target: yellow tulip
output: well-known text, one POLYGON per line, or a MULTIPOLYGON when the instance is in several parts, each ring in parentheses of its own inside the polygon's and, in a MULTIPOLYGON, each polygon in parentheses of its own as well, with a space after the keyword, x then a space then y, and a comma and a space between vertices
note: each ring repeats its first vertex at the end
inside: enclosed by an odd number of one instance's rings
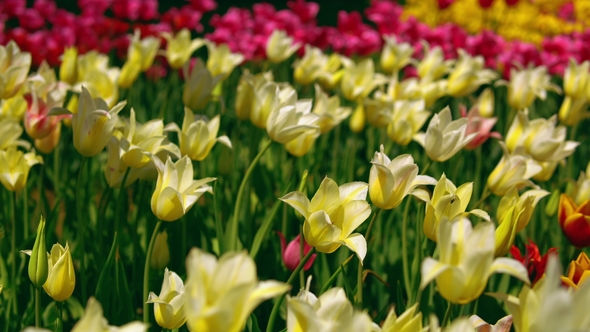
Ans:
POLYGON ((550 82, 551 77, 548 75, 546 66, 539 66, 536 67, 518 70, 511 69, 510 82, 508 82, 501 80, 497 82, 497 85, 508 85, 508 103, 513 109, 522 110, 530 106, 537 97, 545 101, 548 90, 560 93, 561 89, 550 82))
POLYGON ((345 69, 341 69, 342 65, 351 63, 351 60, 343 56, 336 53, 332 53, 327 59, 327 62, 324 63, 321 69, 317 78, 319 84, 325 89, 329 90, 333 90, 340 82, 344 74, 345 69))
POLYGON ((182 280, 176 273, 171 271, 166 268, 164 274, 164 278, 159 296, 152 292, 150 292, 146 303, 154 303, 154 314, 158 325, 165 329, 177 329, 184 325, 186 321, 185 303, 186 299, 184 295, 184 285, 182 280))
POLYGON ((580 172, 579 178, 573 187, 573 191, 571 195, 574 201, 577 205, 581 205, 585 201, 590 199, 590 162, 589 162, 585 171, 580 172))
POLYGON ((211 73, 212 76, 222 76, 222 80, 229 76, 236 66, 240 65, 244 61, 245 57, 239 53, 232 53, 227 44, 217 45, 211 42, 207 41, 206 44, 208 51, 207 67, 211 73))
POLYGON ((502 196, 506 194, 508 190, 515 186, 519 190, 528 186, 535 188, 538 187, 529 179, 542 171, 542 166, 524 153, 524 149, 520 146, 511 153, 509 153, 503 142, 500 142, 503 152, 503 156, 498 164, 490 174, 487 181, 488 187, 492 193, 498 196, 502 196))
POLYGON ((252 75, 248 69, 244 69, 241 77, 238 83, 235 104, 235 109, 237 117, 242 120, 246 120, 250 118, 250 114, 254 105, 253 101, 255 98, 255 92, 264 84, 268 82, 273 82, 273 76, 272 71, 252 75))
MULTIPOLYGON (((104 173, 106 181, 110 188, 120 188, 121 186, 124 175, 129 167, 121 158, 121 154, 122 150, 120 146, 120 137, 112 136, 107 145, 107 160, 104 167, 104 173)), ((144 167, 139 169, 135 168, 131 168, 125 182, 125 187, 128 187, 141 177, 143 173, 147 171, 147 169, 150 165, 149 164, 144 167)))
POLYGON ((205 159, 209 154, 214 145, 218 142, 232 149, 231 140, 225 135, 217 137, 220 124, 220 117, 218 114, 210 120, 203 118, 197 118, 190 109, 186 108, 183 122, 181 130, 176 124, 167 125, 167 129, 172 130, 177 132, 180 146, 180 153, 184 156, 188 156, 191 160, 201 161, 205 159))
POLYGON ((513 187, 501 199, 497 209, 498 226, 495 235, 495 257, 503 256, 508 253, 514 242, 516 234, 525 228, 528 224, 533 214, 535 207, 540 199, 548 195, 549 192, 542 190, 530 190, 525 192, 519 197, 517 187, 513 187))
POLYGON ((26 141, 19 138, 23 134, 23 129, 19 123, 15 120, 11 118, 2 118, 0 121, 0 133, 3 133, 0 136, 0 150, 5 150, 12 146, 20 146, 28 149, 31 145, 26 141))
POLYGON ((366 97, 378 86, 386 82, 385 78, 381 74, 375 73, 373 60, 370 57, 357 64, 351 63, 345 69, 340 86, 342 94, 345 98, 351 101, 355 101, 366 97))
POLYGON ((141 68, 139 63, 133 62, 127 60, 122 67, 119 75, 117 81, 118 86, 125 89, 129 88, 136 80, 140 73, 141 68))
POLYGON ((242 331, 250 314, 261 302, 287 292, 291 286, 274 280, 258 281, 255 262, 245 251, 225 253, 218 259, 213 255, 194 247, 189 253, 186 262, 187 278, 184 290, 185 306, 185 311, 187 315, 187 326, 190 331, 213 331, 236 332, 242 331))
POLYGON ((61 129, 62 125, 61 122, 58 122, 46 137, 39 139, 34 139, 34 145, 36 149, 45 154, 50 154, 56 147, 59 143, 61 136, 61 129))
POLYGON ((483 117, 487 118, 491 118, 494 114, 494 91, 490 88, 485 88, 479 96, 476 103, 479 114, 483 117))
POLYGON ((318 129, 314 128, 304 132, 296 138, 284 144, 284 146, 287 152, 296 157, 300 157, 306 154, 310 151, 318 137, 319 137, 321 133, 318 129))
POLYGON ((428 79, 421 79, 419 83, 419 88, 421 92, 421 97, 425 100, 425 104, 426 108, 431 108, 437 100, 446 94, 447 80, 443 79, 435 81, 431 81, 428 79))
POLYGON ((113 107, 119 100, 119 89, 118 82, 120 74, 120 69, 116 67, 108 67, 109 59, 107 55, 101 54, 95 51, 91 51, 78 57, 78 64, 77 68, 78 74, 78 79, 77 84, 73 87, 74 91, 81 93, 82 87, 86 88, 93 98, 103 98, 109 107, 113 107))
POLYGON ((74 290, 76 281, 74 268, 70 250, 67 242, 65 248, 58 244, 54 244, 48 257, 49 263, 48 277, 43 287, 47 294, 56 301, 62 302, 70 298, 74 290))
POLYGON ((163 32, 162 35, 167 41, 165 53, 166 58, 172 69, 179 69, 187 62, 188 62, 193 52, 202 47, 206 42, 202 39, 191 39, 190 31, 184 27, 182 30, 178 32, 173 36, 167 32, 163 32))
MULTIPOLYGON (((294 80, 298 83, 304 85, 308 85, 314 82, 320 75, 322 71, 326 66, 328 62, 328 57, 319 48, 306 44, 305 47, 305 55, 301 58, 294 61, 294 80)), ((338 63, 338 68, 340 67, 340 63, 338 63)), ((333 59, 338 59, 337 57, 333 59)))
POLYGON ((560 279, 561 273, 561 265, 557 255, 550 255, 548 259, 544 277, 534 284, 532 288, 527 285, 523 286, 518 296, 496 293, 490 294, 493 296, 504 301, 507 308, 513 317, 514 328, 516 332, 539 332, 562 331, 586 331, 590 329, 590 321, 587 314, 587 309, 590 304, 590 283, 584 283, 576 290, 563 287, 560 279), (558 308, 555 303, 559 303, 558 308))
POLYGON ((266 44, 266 51, 267 59, 273 63, 278 63, 282 62, 286 60, 301 47, 299 43, 294 44, 294 39, 288 36, 285 31, 281 30, 273 30, 272 34, 269 37, 266 44))
POLYGON ((317 125, 319 118, 316 114, 311 113, 311 100, 302 100, 292 104, 282 107, 273 109, 268 117, 266 127, 268 134, 272 140, 282 144, 285 144, 297 138, 306 132, 315 131, 319 132, 319 128, 317 125))
POLYGON ((393 111, 387 126, 387 134, 389 138, 398 144, 404 146, 408 145, 423 126, 426 121, 430 116, 431 112, 425 110, 425 103, 423 99, 413 100, 414 101, 402 100, 394 102, 393 111))
POLYGON ((143 72, 147 71, 152 65, 155 58, 160 47, 160 39, 153 36, 149 36, 144 38, 141 38, 140 30, 136 29, 131 41, 131 43, 128 49, 128 61, 134 62, 139 64, 140 70, 143 72))
POLYGON ((0 150, 0 181, 9 191, 18 192, 23 189, 26 184, 31 166, 37 164, 42 164, 43 160, 41 156, 37 156, 34 151, 25 153, 19 150, 14 145, 5 150, 0 150))
POLYGON ((76 82, 82 81, 84 77, 88 76, 88 73, 100 72, 104 72, 108 70, 109 59, 107 55, 98 52, 93 50, 82 55, 76 56, 76 66, 77 78, 76 82))
POLYGON ((19 122, 23 119, 25 112, 28 107, 27 102, 21 94, 17 94, 11 98, 7 99, 0 100, 0 120, 4 118, 10 118, 19 122))
POLYGON ((377 90, 374 95, 375 98, 384 102, 393 102, 399 100, 409 100, 420 99, 422 95, 422 92, 417 78, 411 78, 405 79, 400 82, 397 76, 392 76, 389 81, 387 88, 385 92, 377 90))
POLYGON ((453 121, 450 109, 448 106, 438 113, 434 115, 429 124, 426 133, 418 133, 414 136, 414 140, 424 147, 426 153, 431 160, 441 162, 448 160, 478 135, 474 132, 466 136, 467 122, 467 118, 461 118, 453 121))
MULTIPOLYGON (((73 138, 75 147, 80 154, 87 157, 91 157, 99 154, 105 147, 112 136, 116 124, 118 119, 118 114, 125 105, 125 101, 119 103, 109 110, 109 108, 104 100, 100 98, 93 99, 88 91, 83 86, 77 112, 72 115, 73 138)), ((61 108, 53 108, 49 115, 72 114, 69 110, 61 108)))
POLYGON ((385 44, 382 50, 380 60, 381 67, 384 72, 388 74, 396 74, 407 65, 409 64, 412 56, 414 52, 414 48, 408 43, 398 43, 394 37, 384 36, 385 44))
POLYGON ((588 100, 586 97, 580 98, 575 99, 569 96, 566 96, 563 101, 558 113, 560 122, 568 126, 573 126, 579 123, 585 119, 590 117, 590 112, 587 111, 588 107, 588 100))
POLYGON ((138 321, 131 322, 120 327, 120 328, 108 325, 108 321, 104 318, 102 306, 94 297, 90 297, 87 303, 84 313, 78 322, 74 326, 70 332, 103 332, 107 331, 112 332, 144 332, 148 331, 148 326, 138 321))
POLYGON ((565 71, 563 79, 563 83, 564 91, 565 95, 570 97, 574 99, 586 99, 586 88, 590 83, 590 61, 585 61, 580 64, 578 64, 574 58, 570 58, 569 64, 565 71))
POLYGON ((487 221, 491 221, 489 215, 483 210, 476 209, 466 212, 466 209, 470 201, 473 187, 473 183, 469 182, 463 184, 457 188, 451 180, 447 179, 444 172, 435 187, 431 198, 426 191, 419 189, 415 190, 413 194, 426 203, 426 211, 423 226, 424 232, 428 238, 434 241, 440 241, 437 237, 441 223, 446 219, 451 220, 473 214, 487 221))
POLYGON ((182 96, 184 105, 195 111, 204 109, 212 97, 212 92, 222 78, 220 75, 213 77, 209 71, 205 66, 201 59, 197 59, 193 68, 189 75, 189 61, 183 67, 183 71, 186 82, 183 91, 183 96, 182 96))
POLYGON ((393 103, 391 102, 384 101, 380 99, 365 98, 363 102, 358 104, 350 120, 351 124, 350 125, 355 127, 355 132, 360 132, 364 127, 365 116, 367 122, 371 125, 378 128, 382 128, 386 127, 390 124, 393 111, 393 103), (359 120, 354 117, 357 112, 357 117, 361 117, 358 113, 360 113, 359 109, 363 110, 362 115, 364 116, 359 120), (353 121, 359 121, 359 124, 353 124, 353 121))
POLYGON ((308 286, 299 293, 297 297, 287 297, 287 332, 313 331, 330 332, 342 332, 373 331, 373 324, 371 318, 366 312, 355 309, 348 299, 343 289, 339 287, 332 288, 321 294, 319 298, 309 291, 309 278, 308 281, 308 286))
POLYGON ((169 156, 164 165, 158 158, 153 158, 155 164, 158 172, 156 187, 151 199, 151 204, 152 212, 161 220, 170 222, 181 218, 197 201, 206 191, 212 193, 212 187, 206 183, 213 182, 216 178, 205 178, 198 180, 193 180, 193 169, 191 161, 186 155, 173 164, 169 156))
POLYGON ((16 95, 26 81, 30 69, 32 58, 30 52, 21 52, 17 44, 12 40, 5 46, 0 46, 0 82, 3 82, 0 86, 0 99, 8 99, 16 95))
POLYGON ((78 49, 74 46, 72 47, 66 47, 62 56, 62 61, 59 70, 59 74, 60 80, 69 84, 72 85, 76 83, 78 79, 78 49))
POLYGON ((366 220, 372 212, 366 198, 368 186, 365 182, 353 182, 338 186, 334 180, 326 177, 321 184, 311 201, 302 193, 297 191, 289 193, 280 199, 291 206, 304 216, 305 220, 303 227, 304 238, 308 244, 314 247, 320 252, 331 253, 338 249, 342 244, 357 254, 361 262, 367 253, 366 240, 360 233, 351 233, 366 220))
POLYGON ((350 118, 349 124, 350 128, 353 133, 358 133, 362 132, 365 126, 366 118, 367 118, 363 103, 358 101, 357 105, 350 118))
POLYGON ((260 128, 266 128, 270 114, 275 111, 287 105, 294 105, 297 100, 297 92, 292 86, 288 85, 279 86, 277 83, 269 81, 259 86, 260 87, 255 86, 254 94, 255 94, 250 112, 250 119, 253 124, 260 128))
POLYGON ((424 55, 422 59, 417 65, 418 76, 423 80, 430 82, 437 81, 447 73, 451 70, 450 69, 454 62, 454 60, 444 60, 444 56, 442 50, 439 46, 435 46, 434 48, 430 48, 426 42, 424 45, 424 55))
POLYGON ((317 121, 322 134, 329 132, 338 125, 352 113, 352 109, 349 107, 341 107, 341 101, 339 96, 335 95, 330 97, 324 92, 322 90, 318 84, 315 84, 315 99, 312 113, 317 115, 321 118, 317 121))
POLYGON ((400 331, 409 332, 428 332, 429 328, 427 327, 423 327, 422 320, 422 313, 418 311, 418 304, 416 303, 405 311, 399 316, 397 316, 394 309, 390 310, 381 329, 381 332, 402 332, 400 331))
POLYGON ((423 289, 435 279, 438 290, 442 297, 452 303, 465 304, 477 299, 484 291, 490 275, 494 273, 503 273, 511 275, 529 284, 528 270, 519 262, 510 258, 494 258, 494 224, 489 222, 481 222, 473 228, 471 222, 466 218, 462 217, 454 220, 444 219, 440 224, 438 231, 438 239, 439 261, 428 256, 421 264, 421 284, 419 288, 423 289))
POLYGON ((463 50, 459 49, 459 57, 455 63, 455 67, 448 77, 447 86, 447 92, 454 97, 461 97, 469 95, 479 88, 481 85, 486 84, 498 77, 497 73, 492 70, 484 68, 484 60, 482 56, 472 57, 463 50))
MULTIPOLYGON (((170 253, 168 243, 168 235, 165 229, 163 232, 159 232, 156 237, 152 254, 150 258, 150 267, 155 270, 160 270, 166 267, 170 260, 170 253)), ((166 283, 166 277, 165 280, 166 283)))
POLYGON ((371 161, 372 165, 370 170, 369 185, 369 193, 372 203, 379 208, 389 210, 397 207, 408 194, 412 194, 416 187, 422 185, 434 185, 438 183, 433 177, 422 175, 418 175, 419 169, 411 155, 407 154, 401 155, 391 160, 384 152, 384 146, 380 145, 380 151, 375 152, 374 157, 371 161))

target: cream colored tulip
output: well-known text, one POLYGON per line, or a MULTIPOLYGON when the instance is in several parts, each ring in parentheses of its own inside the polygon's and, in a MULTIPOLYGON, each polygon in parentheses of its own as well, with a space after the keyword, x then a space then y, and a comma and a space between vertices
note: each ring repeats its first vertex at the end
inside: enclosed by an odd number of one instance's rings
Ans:
POLYGON ((484 60, 482 56, 472 57, 460 48, 458 51, 459 55, 454 68, 448 77, 447 86, 447 92, 454 97, 461 97, 469 95, 479 88, 481 85, 486 84, 497 78, 498 74, 493 70, 484 68, 484 60))
POLYGON ((550 82, 551 78, 548 74, 546 66, 540 66, 519 70, 511 69, 510 82, 502 81, 498 81, 497 85, 508 85, 508 103, 513 109, 522 110, 529 107, 537 97, 538 99, 545 100, 547 95, 547 91, 553 91, 561 94, 561 88, 550 82))
POLYGON ((179 69, 189 60, 194 51, 195 51, 204 45, 205 41, 199 38, 195 39, 191 39, 191 35, 189 29, 184 28, 174 35, 174 36, 168 32, 163 32, 162 35, 167 41, 165 53, 166 58, 170 66, 174 69, 179 69))
POLYGON ((319 119, 318 115, 311 113, 311 100, 301 100, 293 104, 278 108, 273 109, 269 115, 267 120, 266 129, 269 135, 272 140, 282 144, 285 144, 297 138, 301 135, 312 130, 319 131, 319 126, 317 126, 319 119))
POLYGON ((448 160, 478 135, 475 132, 466 136, 467 122, 467 118, 461 118, 453 121, 450 109, 448 106, 438 113, 434 115, 429 124, 426 133, 418 133, 414 136, 414 140, 424 147, 426 153, 431 160, 441 162, 448 160))
POLYGON ((62 302, 70 298, 74 290, 76 282, 74 267, 68 244, 67 242, 65 248, 58 244, 53 244, 50 254, 48 254, 49 267, 47 279, 43 287, 47 294, 56 301, 62 302))
POLYGON ((578 64, 574 58, 570 58, 569 64, 565 71, 563 79, 563 90, 566 96, 573 97, 571 98, 578 99, 582 98, 586 99, 586 89, 590 83, 590 61, 585 61, 580 64, 578 64))
POLYGON ((292 155, 296 157, 302 157, 310 151, 317 139, 321 133, 317 128, 313 128, 304 132, 296 138, 286 143, 284 146, 287 152, 292 155))
MULTIPOLYGON (((314 82, 319 76, 328 63, 328 56, 323 53, 322 50, 316 47, 306 44, 305 47, 305 55, 300 59, 295 60, 294 65, 294 78, 297 83, 304 85, 308 85, 314 82)), ((340 65, 338 62, 338 69, 340 65)))
POLYGON ((22 52, 16 42, 12 40, 5 46, 0 45, 0 99, 7 99, 12 97, 17 94, 25 82, 30 69, 32 58, 30 52, 22 52))
POLYGON ((409 64, 412 56, 414 52, 414 48, 408 43, 398 43, 394 37, 384 36, 385 44, 382 50, 380 60, 381 67, 384 72, 388 74, 396 74, 407 65, 409 64))
POLYGON ((274 82, 272 71, 252 75, 248 69, 244 69, 241 77, 238 83, 235 104, 235 109, 237 117, 242 120, 250 119, 250 114, 254 105, 255 91, 259 90, 262 85, 268 82, 274 82))
POLYGON ((426 210, 423 225, 424 232, 427 237, 434 241, 440 241, 437 237, 441 223, 445 220, 453 220, 457 218, 465 217, 470 214, 474 214, 486 221, 491 221, 488 213, 480 209, 476 209, 466 212, 467 207, 471 199, 473 187, 473 182, 465 183, 458 187, 455 186, 451 180, 447 179, 444 172, 435 187, 431 198, 426 191, 420 189, 414 190, 414 195, 426 203, 426 210))
POLYGON ((421 263, 421 284, 419 288, 423 289, 430 283, 436 279, 437 288, 442 297, 451 303, 466 304, 478 298, 484 291, 490 276, 494 273, 502 273, 511 275, 529 284, 528 270, 519 262, 510 258, 494 258, 494 224, 489 222, 481 222, 473 228, 471 222, 466 218, 451 220, 446 219, 441 222, 438 232, 438 241, 439 260, 428 257, 421 263))
POLYGON ((36 155, 34 151, 25 153, 19 150, 13 145, 4 150, 0 150, 0 181, 8 191, 19 192, 24 188, 27 182, 30 169, 33 165, 39 164, 43 164, 43 160, 41 156, 36 155))
POLYGON ((23 147, 27 149, 30 148, 30 143, 24 140, 20 139, 20 137, 24 131, 20 124, 15 120, 11 118, 4 118, 0 120, 0 133, 3 133, 0 136, 0 150, 5 150, 12 146, 19 146, 23 147))
POLYGON ((495 104, 494 97, 494 91, 490 88, 485 88, 479 96, 476 102, 476 106, 479 111, 479 113, 482 117, 489 118, 493 117, 494 113, 495 104))
POLYGON ((438 99, 444 96, 447 92, 447 80, 442 79, 435 81, 431 81, 428 79, 423 79, 419 82, 419 86, 421 93, 421 97, 425 100, 425 104, 426 108, 431 108, 438 99))
MULTIPOLYGON (((107 160, 104 167, 104 173, 106 181, 110 188, 120 188, 122 184, 123 178, 129 168, 129 172, 125 181, 125 187, 128 187, 143 176, 151 165, 149 164, 141 168, 131 168, 126 164, 125 164, 121 158, 122 152, 120 145, 120 138, 116 136, 112 136, 107 145, 107 160)), ((153 165, 153 171, 157 173, 153 165)))
POLYGON ((59 76, 60 80, 69 84, 72 85, 76 83, 78 78, 78 52, 77 47, 73 46, 71 47, 66 47, 62 56, 62 61, 59 68, 59 76))
POLYGON ((266 45, 266 54, 268 60, 274 63, 279 63, 285 61, 299 49, 301 45, 298 43, 294 43, 294 39, 288 36, 285 31, 281 30, 274 30, 268 39, 266 45))
POLYGON ((590 199, 590 162, 589 162, 585 171, 580 172, 579 178, 573 187, 573 190, 571 196, 577 205, 581 205, 585 201, 590 199))
POLYGON ((352 113, 352 109, 349 107, 341 107, 341 101, 339 96, 335 95, 330 97, 324 92, 322 90, 318 84, 315 84, 315 99, 312 111, 313 114, 317 114, 320 118, 318 121, 318 125, 322 134, 329 132, 338 125, 352 113))
POLYGON ((164 329, 177 329, 184 325, 186 321, 185 303, 186 299, 184 295, 184 285, 182 280, 176 273, 171 271, 166 268, 164 272, 164 278, 159 296, 152 292, 150 292, 146 303, 154 303, 154 313, 157 324, 164 329))
POLYGON ((387 88, 385 92, 377 90, 374 95, 375 98, 384 102, 393 102, 399 100, 409 100, 420 99, 422 95, 421 89, 419 85, 419 80, 416 78, 411 78, 405 79, 400 82, 397 76, 392 76, 389 80, 387 88))
POLYGON ((266 82, 254 90, 255 97, 252 101, 252 106, 250 114, 250 119, 253 124, 260 128, 266 128, 270 114, 274 111, 288 105, 293 105, 297 100, 297 92, 293 87, 287 84, 282 84, 280 85, 274 82, 266 82))
POLYGON ((490 174, 487 181, 488 187, 492 193, 498 196, 504 196, 512 187, 516 186, 518 190, 528 187, 538 188, 530 179, 542 171, 542 166, 527 155, 522 147, 518 147, 510 154, 502 141, 500 142, 503 152, 503 156, 498 164, 490 174))
POLYGON ((21 94, 17 94, 11 98, 0 100, 0 121, 5 118, 9 118, 18 122, 22 121, 25 113, 28 107, 27 101, 25 99, 21 94))
POLYGON ((274 280, 258 281, 255 262, 245 251, 225 253, 218 259, 213 255, 194 247, 189 253, 186 262, 187 278, 184 290, 185 310, 187 317, 186 325, 190 331, 213 331, 236 332, 242 331, 250 314, 261 302, 285 293, 290 289, 289 285, 274 280))
POLYGON ((337 53, 332 53, 327 59, 319 74, 317 78, 318 82, 324 89, 329 90, 333 90, 340 82, 343 76, 345 71, 342 67, 343 65, 347 65, 351 63, 351 60, 337 53))
POLYGON ((152 36, 149 36, 141 39, 141 34, 139 29, 136 29, 134 34, 131 39, 127 54, 127 59, 121 71, 121 75, 119 79, 119 85, 124 88, 128 88, 137 78, 140 72, 145 72, 151 67, 160 47, 160 39, 152 36))
POLYGON ((417 67, 418 75, 421 79, 430 82, 437 81, 450 71, 451 68, 454 63, 454 60, 444 60, 444 55, 441 48, 438 46, 433 47, 435 48, 430 48, 426 42, 423 49, 424 57, 418 62, 417 67))
POLYGON ((240 65, 244 60, 245 58, 241 53, 232 53, 227 44, 217 45, 207 40, 206 44, 208 51, 207 67, 211 73, 212 76, 221 76, 223 80, 229 76, 236 66, 240 65))
POLYGON ((568 126, 573 126, 579 123, 585 119, 590 118, 590 112, 587 111, 589 104, 587 97, 579 98, 575 99, 569 96, 566 96, 563 101, 558 113, 560 122, 568 126))
POLYGON ((109 326, 105 317, 104 319, 102 306, 94 297, 90 297, 86 306, 84 313, 78 322, 74 326, 70 332, 106 332, 104 331, 113 332, 144 332, 148 331, 148 326, 138 321, 131 322, 120 327, 109 326))
POLYGON ((203 110, 211 99, 213 91, 222 78, 222 76, 220 75, 213 77, 200 58, 197 59, 193 68, 189 73, 189 61, 183 67, 183 72, 186 79, 182 97, 184 105, 194 111, 203 110))
POLYGON ((409 144, 430 116, 431 112, 425 110, 425 103, 423 99, 413 100, 415 101, 402 100, 394 102, 393 111, 389 122, 387 126, 387 134, 389 138, 398 144, 404 146, 409 144))
POLYGON ((198 180, 193 180, 193 169, 191 161, 186 155, 173 164, 169 156, 164 165, 158 158, 153 158, 155 164, 158 172, 156 187, 151 199, 151 206, 153 214, 161 220, 170 222, 179 219, 187 213, 187 212, 205 192, 212 193, 212 187, 206 183, 216 180, 215 178, 205 178, 198 180))
POLYGON ((418 311, 418 304, 416 303, 405 311, 399 316, 397 316, 394 309, 391 309, 388 314, 382 327, 379 331, 382 332, 429 332, 429 327, 423 327, 422 320, 422 313, 418 311))
POLYGON ((488 323, 478 316, 477 315, 473 315, 469 317, 469 321, 475 329, 475 332, 510 332, 512 325, 513 320, 512 315, 508 315, 498 320, 496 324, 492 325, 488 323))
POLYGON ((188 156, 191 160, 202 161, 207 157, 215 144, 218 142, 232 149, 231 139, 224 135, 217 137, 220 124, 220 116, 218 115, 209 120, 203 117, 196 117, 190 109, 186 108, 183 122, 181 130, 175 123, 166 127, 178 133, 180 152, 183 156, 188 156))
POLYGON ((342 78, 340 87, 343 95, 348 100, 353 101, 367 97, 376 87, 386 82, 386 79, 380 74, 375 73, 373 60, 370 57, 357 64, 351 63, 346 67, 342 78))
POLYGON ((407 195, 412 194, 417 186, 424 185, 434 185, 438 183, 434 178, 424 175, 418 175, 419 169, 411 155, 407 154, 401 155, 391 160, 384 152, 384 146, 380 145, 380 151, 375 152, 374 157, 371 161, 372 165, 370 170, 369 185, 369 193, 372 203, 379 208, 389 210, 397 207, 407 195))

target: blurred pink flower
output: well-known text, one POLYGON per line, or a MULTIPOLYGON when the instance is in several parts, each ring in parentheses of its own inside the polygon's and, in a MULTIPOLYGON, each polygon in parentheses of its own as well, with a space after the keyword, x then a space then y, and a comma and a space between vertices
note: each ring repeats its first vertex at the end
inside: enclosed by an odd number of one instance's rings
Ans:
POLYGON ((111 8, 115 17, 119 19, 135 21, 139 18, 140 14, 140 9, 144 0, 118 0, 113 3, 111 8))
POLYGON ((179 31, 185 28, 199 32, 203 32, 203 26, 200 22, 202 17, 202 13, 191 8, 191 7, 187 5, 180 8, 172 8, 168 11, 162 15, 162 22, 167 23, 171 26, 174 31, 179 31))
POLYGON ((403 7, 396 3, 391 1, 386 1, 379 0, 375 1, 371 1, 371 6, 365 10, 365 17, 377 25, 378 32, 382 35, 398 34, 400 30, 400 17, 403 11, 403 7))
POLYGON ((27 133, 32 139, 42 139, 49 135, 61 119, 64 116, 48 116, 49 110, 51 106, 49 106, 40 98, 33 94, 28 94, 24 96, 28 106, 24 118, 24 126, 27 133))
POLYGON ((54 0, 35 0, 33 7, 36 10, 46 19, 48 19, 55 14, 57 10, 57 6, 54 0))
POLYGON ((39 12, 39 11, 33 8, 28 8, 18 14, 18 18, 20 26, 32 32, 40 29, 44 27, 45 23, 45 19, 39 12))
POLYGON ((490 138, 503 139, 500 133, 491 131, 498 119, 495 117, 489 118, 485 118, 481 116, 476 105, 474 105, 467 113, 465 105, 459 105, 459 109, 462 117, 467 117, 468 121, 465 134, 466 136, 477 132, 477 136, 469 143, 464 147, 468 150, 472 150, 477 148, 490 138))
POLYGON ((316 21, 316 17, 318 13, 320 8, 318 3, 312 2, 307 2, 304 0, 297 0, 295 1, 288 1, 287 5, 293 12, 293 13, 299 17, 302 23, 310 23, 314 25, 316 21))
MULTIPOLYGON (((282 233, 277 231, 277 235, 280 237, 281 245, 281 251, 283 262, 289 271, 294 271, 299 264, 301 256, 300 249, 300 244, 301 234, 297 235, 293 240, 286 244, 286 239, 282 233)), ((303 268, 306 271, 310 269, 316 257, 316 254, 312 254, 312 255, 306 263, 303 268)), ((304 245, 303 256, 307 255, 312 248, 304 239, 304 245)))
POLYGON ((105 12, 111 5, 114 0, 78 0, 78 5, 81 10, 82 15, 88 14, 96 16, 102 16, 105 12))
POLYGON ((204 13, 212 11, 216 9, 217 8, 217 4, 215 0, 189 0, 190 4, 190 5, 193 9, 202 13, 204 13))
POLYGON ((10 18, 19 16, 26 8, 26 0, 4 0, 0 6, 1 11, 5 14, 10 18))

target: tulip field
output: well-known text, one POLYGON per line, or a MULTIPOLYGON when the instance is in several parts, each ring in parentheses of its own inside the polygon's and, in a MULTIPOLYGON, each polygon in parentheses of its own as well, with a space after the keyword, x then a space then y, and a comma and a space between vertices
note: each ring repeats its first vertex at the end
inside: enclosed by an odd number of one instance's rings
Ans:
POLYGON ((327 12, 317 3, 301 0, 219 9, 215 0, 189 0, 176 7, 153 0, 77 0, 75 10, 56 0, 0 0, 0 295, 0 331, 39 331, 352 332, 509 332, 590 331, 590 258, 590 82, 590 5, 584 0, 371 0, 362 11, 327 12), (336 26, 322 24, 324 17, 335 17, 336 26))

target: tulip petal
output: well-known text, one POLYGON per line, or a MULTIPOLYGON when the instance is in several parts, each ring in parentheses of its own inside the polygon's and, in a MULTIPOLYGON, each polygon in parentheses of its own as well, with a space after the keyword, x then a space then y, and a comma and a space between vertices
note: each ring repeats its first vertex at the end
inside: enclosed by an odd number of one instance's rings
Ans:
POLYGON ((341 185, 339 188, 341 203, 343 205, 352 200, 366 200, 368 189, 368 184, 364 182, 360 182, 352 182, 341 185))
POLYGON ((279 199, 288 204, 296 210, 306 219, 309 217, 310 205, 310 201, 305 195, 297 191, 289 193, 279 199))
POLYGON ((513 259, 504 257, 500 257, 495 259, 491 266, 491 273, 500 273, 512 275, 527 284, 530 284, 530 280, 529 278, 527 269, 519 262, 513 259))
POLYGON ((351 250, 356 253, 362 265, 363 260, 366 255, 367 251, 367 244, 364 236, 358 233, 354 233, 344 239, 343 244, 347 246, 351 250))
POLYGON ((450 266, 442 263, 430 257, 426 257, 423 261, 421 265, 421 273, 422 277, 421 278, 420 289, 423 289, 438 276, 450 268, 450 266))

